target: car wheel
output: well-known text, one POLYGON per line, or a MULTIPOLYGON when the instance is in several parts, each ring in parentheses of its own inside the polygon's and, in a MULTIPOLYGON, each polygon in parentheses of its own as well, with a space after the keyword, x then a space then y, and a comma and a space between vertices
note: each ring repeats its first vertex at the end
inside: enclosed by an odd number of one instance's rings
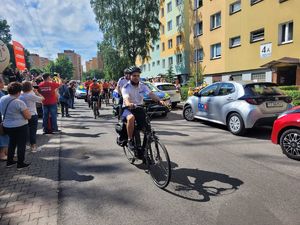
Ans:
POLYGON ((230 114, 227 120, 227 126, 229 130, 232 134, 240 136, 244 134, 246 130, 244 124, 242 117, 237 113, 234 113, 230 114))
POLYGON ((191 106, 186 106, 188 107, 185 107, 183 111, 183 115, 184 119, 186 119, 188 121, 193 121, 194 119, 194 114, 191 106))
POLYGON ((292 159, 300 160, 300 130, 298 129, 288 129, 290 130, 286 130, 281 136, 280 139, 280 143, 283 153, 288 157, 292 159))

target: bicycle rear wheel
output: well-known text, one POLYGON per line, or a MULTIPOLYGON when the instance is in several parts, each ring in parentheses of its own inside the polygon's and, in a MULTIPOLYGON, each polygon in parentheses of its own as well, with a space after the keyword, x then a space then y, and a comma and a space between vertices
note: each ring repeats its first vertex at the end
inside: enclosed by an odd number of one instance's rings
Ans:
POLYGON ((93 102, 93 109, 94 117, 96 120, 97 117, 97 112, 98 114, 97 110, 98 112, 97 107, 97 103, 95 102, 93 102))
POLYGON ((171 165, 168 153, 166 148, 162 143, 157 140, 153 140, 149 145, 147 152, 147 157, 146 161, 148 169, 152 179, 156 186, 160 188, 165 188, 169 184, 171 177, 171 165))

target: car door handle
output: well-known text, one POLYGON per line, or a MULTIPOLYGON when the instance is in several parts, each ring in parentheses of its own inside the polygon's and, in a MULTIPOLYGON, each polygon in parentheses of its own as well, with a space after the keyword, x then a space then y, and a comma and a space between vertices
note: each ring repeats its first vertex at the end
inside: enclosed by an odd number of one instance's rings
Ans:
POLYGON ((235 100, 233 98, 229 97, 228 96, 227 100, 230 101, 235 100))

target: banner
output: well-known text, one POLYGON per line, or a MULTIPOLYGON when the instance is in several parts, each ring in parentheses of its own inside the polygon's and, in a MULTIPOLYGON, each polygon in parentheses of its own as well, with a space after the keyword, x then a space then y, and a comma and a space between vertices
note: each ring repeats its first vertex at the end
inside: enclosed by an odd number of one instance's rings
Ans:
POLYGON ((9 50, 8 49, 6 45, 0 40, 0 73, 2 73, 9 64, 10 58, 9 50))
POLYGON ((23 47, 19 42, 13 41, 13 45, 14 53, 15 57, 16 67, 21 71, 25 70, 26 66, 25 60, 24 49, 23 47))

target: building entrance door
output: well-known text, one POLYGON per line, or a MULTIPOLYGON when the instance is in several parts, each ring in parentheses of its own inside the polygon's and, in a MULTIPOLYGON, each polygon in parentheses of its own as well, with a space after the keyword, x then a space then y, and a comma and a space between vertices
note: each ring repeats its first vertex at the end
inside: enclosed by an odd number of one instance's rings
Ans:
POLYGON ((290 66, 286 67, 283 67, 277 68, 277 84, 282 85, 280 86, 285 86, 296 85, 296 76, 297 66, 290 66))

